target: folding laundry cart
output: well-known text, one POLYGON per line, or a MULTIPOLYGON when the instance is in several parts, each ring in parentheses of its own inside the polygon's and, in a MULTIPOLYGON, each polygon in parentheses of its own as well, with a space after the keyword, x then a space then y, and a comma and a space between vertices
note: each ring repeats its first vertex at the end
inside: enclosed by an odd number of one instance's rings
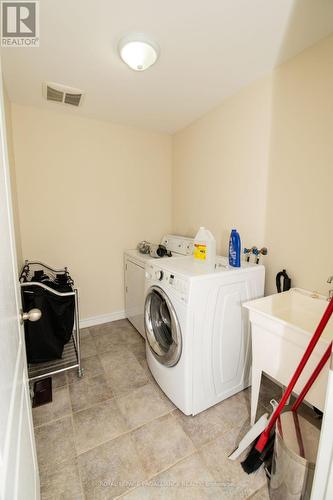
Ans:
MULTIPOLYGON (((79 310, 78 289, 74 287, 74 283, 70 275, 67 267, 60 269, 55 269, 44 263, 37 261, 30 261, 26 260, 22 269, 19 279, 22 295, 33 287, 39 287, 35 290, 44 290, 48 298, 56 297, 56 299, 61 306, 61 298, 68 301, 68 297, 73 297, 74 301, 72 324, 73 326, 68 333, 69 339, 64 343, 62 352, 59 356, 47 361, 41 362, 28 362, 28 370, 29 382, 32 382, 73 369, 77 369, 78 377, 83 376, 83 370, 81 364, 80 339, 79 318, 79 310), (34 281, 34 274, 36 271, 44 274, 49 280, 42 282, 34 281), (65 291, 59 291, 51 286, 59 280, 66 284, 65 291), (50 286, 44 283, 49 283, 50 286)), ((48 312, 41 311, 43 315, 48 312)), ((26 319, 29 319, 28 314, 26 319)))

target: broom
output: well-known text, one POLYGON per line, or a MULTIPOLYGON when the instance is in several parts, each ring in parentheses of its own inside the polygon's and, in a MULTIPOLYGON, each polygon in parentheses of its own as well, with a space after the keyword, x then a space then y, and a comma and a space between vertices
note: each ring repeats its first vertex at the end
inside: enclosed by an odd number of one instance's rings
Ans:
MULTIPOLYGON (((313 335, 304 354, 281 399, 281 400, 269 421, 267 426, 261 434, 259 438, 247 457, 241 464, 244 471, 249 474, 257 470, 263 464, 263 458, 266 454, 265 449, 272 430, 287 401, 303 370, 306 364, 329 320, 333 312, 333 299, 331 299, 313 335)), ((295 403, 299 402, 296 407, 296 410, 329 357, 331 352, 331 344, 330 344, 312 375, 295 403)))

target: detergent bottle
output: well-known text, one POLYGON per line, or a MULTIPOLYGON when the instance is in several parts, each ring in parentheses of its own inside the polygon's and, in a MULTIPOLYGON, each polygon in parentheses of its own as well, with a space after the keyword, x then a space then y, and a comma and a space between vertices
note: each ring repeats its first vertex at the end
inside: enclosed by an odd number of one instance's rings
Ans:
POLYGON ((205 264, 210 267, 215 268, 216 252, 216 242, 211 232, 203 227, 200 228, 194 240, 194 257, 195 261, 205 264))
POLYGON ((229 243, 229 265, 233 267, 240 267, 241 265, 241 261, 240 257, 241 251, 241 243, 240 236, 236 229, 232 229, 230 236, 229 243))

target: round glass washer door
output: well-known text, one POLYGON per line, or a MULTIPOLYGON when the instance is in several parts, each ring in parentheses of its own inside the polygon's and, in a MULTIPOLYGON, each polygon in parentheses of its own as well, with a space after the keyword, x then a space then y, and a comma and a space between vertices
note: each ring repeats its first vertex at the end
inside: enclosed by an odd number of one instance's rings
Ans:
POLYGON ((170 300, 164 291, 159 287, 154 286, 149 289, 145 302, 144 315, 146 336, 151 351, 155 358, 162 364, 170 367, 176 365, 180 358, 182 349, 182 339, 180 325, 174 308, 170 300))

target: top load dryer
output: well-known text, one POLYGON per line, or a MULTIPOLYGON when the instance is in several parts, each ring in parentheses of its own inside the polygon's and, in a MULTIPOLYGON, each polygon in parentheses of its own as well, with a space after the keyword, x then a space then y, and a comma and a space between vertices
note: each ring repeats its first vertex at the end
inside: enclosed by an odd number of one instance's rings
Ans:
MULTIPOLYGON (((151 260, 158 260, 159 256, 155 259, 149 254, 143 254, 137 249, 131 249, 124 252, 125 286, 125 315, 142 336, 145 337, 144 328, 143 312, 144 308, 145 264, 151 260)), ((172 260, 175 257, 182 257, 188 255, 192 255, 194 239, 182 236, 168 234, 162 237, 161 244, 171 253, 171 257, 165 256, 160 259, 172 260)))
POLYGON ((146 289, 145 308, 146 352, 148 365, 156 381, 165 393, 183 413, 194 415, 246 388, 250 384, 251 348, 248 315, 241 305, 246 301, 263 296, 265 272, 264 266, 243 262, 240 268, 230 267, 225 257, 217 257, 214 270, 189 257, 181 257, 173 260, 148 261, 146 265, 146 289))

